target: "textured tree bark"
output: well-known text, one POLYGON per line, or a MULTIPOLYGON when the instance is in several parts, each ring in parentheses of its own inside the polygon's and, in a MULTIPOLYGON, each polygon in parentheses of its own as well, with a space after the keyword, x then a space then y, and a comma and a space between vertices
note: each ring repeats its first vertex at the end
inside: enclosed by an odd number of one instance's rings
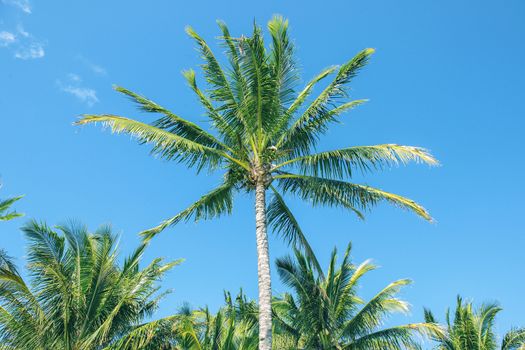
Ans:
POLYGON ((255 201, 256 223, 256 236, 258 263, 258 277, 259 299, 259 350, 271 350, 272 344, 272 321, 271 300, 272 294, 269 255, 269 249, 267 232, 266 209, 266 202, 265 195, 266 189, 263 179, 256 182, 256 197, 255 201))

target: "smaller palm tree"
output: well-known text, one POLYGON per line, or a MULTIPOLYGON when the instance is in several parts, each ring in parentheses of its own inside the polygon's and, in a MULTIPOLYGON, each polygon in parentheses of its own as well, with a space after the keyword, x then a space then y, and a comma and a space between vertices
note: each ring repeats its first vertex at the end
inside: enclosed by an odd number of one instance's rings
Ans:
POLYGON ((358 266, 353 265, 350 261, 351 244, 347 246, 342 263, 337 267, 337 250, 333 250, 326 275, 317 271, 307 257, 301 251, 295 250, 295 259, 290 256, 276 260, 277 268, 282 282, 293 289, 293 294, 286 293, 282 297, 274 298, 275 340, 281 342, 280 349, 365 349, 370 350, 419 349, 418 335, 427 335, 431 332, 439 333, 439 327, 431 323, 408 324, 386 328, 380 328, 388 315, 397 312, 407 312, 409 308, 406 302, 396 297, 401 288, 411 282, 405 279, 393 282, 378 293, 370 300, 366 302, 357 295, 357 286, 364 275, 377 267, 368 260, 358 266))
POLYGON ((0 221, 6 221, 11 220, 17 217, 23 216, 24 215, 15 211, 9 211, 10 207, 17 201, 21 199, 24 196, 16 196, 18 197, 9 198, 4 200, 0 200, 0 221))
POLYGON ((253 301, 248 301, 246 297, 241 291, 234 300, 229 293, 225 293, 226 305, 219 310, 216 314, 211 313, 208 308, 193 310, 186 305, 179 311, 174 339, 177 349, 192 350, 258 350, 258 305, 253 301))
POLYGON ((146 323, 140 323, 155 310, 163 294, 158 294, 157 281, 180 261, 164 263, 158 258, 145 267, 138 266, 146 246, 140 245, 122 264, 118 263, 116 240, 109 227, 103 227, 90 234, 84 226, 74 225, 63 226, 54 231, 45 224, 32 221, 21 228, 29 242, 27 255, 29 283, 25 281, 10 258, 4 253, 0 253, 0 349, 20 350, 24 349, 41 350, 108 350, 171 349, 169 338, 163 339, 159 336, 174 324, 173 317, 146 323))
MULTIPOLYGON (((437 344, 436 349, 445 350, 525 350, 525 328, 512 330, 506 333, 499 347, 494 328, 496 315, 503 309, 496 303, 483 304, 479 309, 474 309, 472 302, 464 302, 462 298, 458 296, 456 308, 453 321, 450 317, 450 309, 446 313, 446 332, 441 332, 433 335, 433 339, 437 344)), ((425 308, 425 318, 426 322, 436 324, 438 323, 432 312, 425 308)))

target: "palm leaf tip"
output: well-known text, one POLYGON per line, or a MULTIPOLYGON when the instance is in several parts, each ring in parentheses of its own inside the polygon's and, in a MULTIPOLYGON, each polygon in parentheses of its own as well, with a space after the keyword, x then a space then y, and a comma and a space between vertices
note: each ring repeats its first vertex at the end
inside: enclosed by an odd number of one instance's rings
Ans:
POLYGON ((427 221, 431 223, 436 223, 435 219, 431 216, 429 212, 422 206, 415 202, 415 201, 404 198, 407 202, 406 210, 407 209, 408 209, 412 211, 427 221))
POLYGON ((413 212, 424 219, 431 223, 435 223, 435 221, 428 211, 422 206, 413 200, 402 196, 391 193, 386 192, 368 187, 369 191, 375 192, 381 196, 387 201, 401 208, 406 209, 413 212))
POLYGON ((144 230, 139 233, 139 236, 141 236, 144 243, 148 243, 154 237, 165 229, 165 225, 161 224, 157 226, 149 229, 144 230))
POLYGON ((409 147, 413 153, 417 158, 416 157, 416 162, 424 163, 431 166, 439 166, 440 164, 439 160, 432 155, 430 150, 420 147, 415 147, 411 146, 413 147, 409 147))
POLYGON ((186 25, 184 28, 184 30, 187 34, 191 36, 196 35, 196 33, 193 28, 189 25, 186 25))
POLYGON ((91 123, 101 122, 100 118, 96 115, 86 114, 82 114, 78 119, 77 121, 72 124, 76 126, 85 125, 91 123))

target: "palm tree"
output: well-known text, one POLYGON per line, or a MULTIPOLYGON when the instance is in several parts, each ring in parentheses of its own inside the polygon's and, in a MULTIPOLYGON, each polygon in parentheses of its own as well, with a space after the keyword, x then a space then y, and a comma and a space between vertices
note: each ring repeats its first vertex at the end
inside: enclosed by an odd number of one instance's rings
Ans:
MULTIPOLYGON (((494 329, 496 315, 503 309, 496 303, 483 304, 480 308, 475 309, 471 302, 464 302, 462 298, 458 296, 456 308, 452 321, 450 317, 450 309, 446 313, 446 331, 438 334, 434 334, 433 339, 437 344, 436 349, 445 350, 495 350, 500 348, 502 350, 521 350, 525 349, 525 328, 511 330, 504 336, 499 348, 494 329)), ((427 322, 437 324, 436 319, 430 310, 425 310, 425 319, 427 322)))
POLYGON ((272 43, 269 49, 265 46, 261 29, 255 24, 251 36, 232 37, 224 23, 219 22, 229 68, 224 70, 206 42, 190 26, 185 30, 196 41, 204 62, 202 66, 207 87, 205 91, 198 87, 194 70, 188 70, 183 73, 189 85, 206 111, 210 122, 210 131, 172 112, 149 99, 122 87, 116 89, 136 102, 143 111, 161 114, 160 118, 150 123, 143 122, 112 114, 84 115, 76 124, 101 123, 108 126, 116 133, 127 133, 136 137, 140 143, 152 144, 152 153, 165 159, 182 163, 197 170, 224 170, 224 177, 220 184, 184 210, 156 227, 142 232, 144 238, 149 239, 167 227, 185 220, 209 219, 232 212, 234 193, 243 191, 255 194, 255 210, 260 316, 260 350, 269 350, 271 345, 271 296, 270 263, 267 233, 267 224, 291 244, 302 248, 314 259, 311 249, 296 219, 283 199, 285 194, 293 195, 317 205, 341 207, 363 217, 361 210, 366 210, 382 201, 410 210, 427 220, 432 219, 425 209, 410 199, 375 188, 346 181, 358 170, 365 172, 412 161, 434 165, 438 162, 423 148, 388 144, 369 146, 357 146, 321 152, 317 152, 316 145, 330 124, 338 121, 341 115, 366 101, 361 99, 348 101, 348 85, 367 63, 374 50, 365 49, 342 65, 326 68, 297 93, 299 71, 294 59, 294 47, 288 35, 288 21, 276 16, 267 24, 272 43), (336 75, 317 97, 307 102, 315 86, 330 75, 336 75), (273 197, 267 206, 268 190, 273 197))
POLYGON ((241 291, 234 301, 229 293, 225 293, 226 305, 219 310, 216 314, 212 314, 208 308, 193 310, 186 306, 179 311, 177 323, 175 328, 174 337, 177 349, 192 350, 258 350, 257 315, 257 304, 253 301, 248 301, 245 296, 241 291))
POLYGON ((278 347, 282 349, 315 349, 324 350, 347 349, 359 350, 364 349, 371 350, 420 349, 416 335, 429 335, 431 331, 439 335, 439 327, 431 323, 407 324, 385 328, 381 327, 387 316, 395 312, 408 312, 408 304, 396 297, 402 287, 410 283, 409 279, 401 279, 390 284, 366 302, 357 295, 357 289, 362 277, 376 268, 369 260, 357 266, 351 263, 350 258, 351 245, 347 246, 342 263, 337 267, 337 250, 333 250, 326 275, 318 273, 308 258, 301 251, 295 250, 295 259, 290 256, 276 260, 277 269, 282 282, 294 291, 274 299, 275 339, 279 339, 282 334, 288 341, 288 345, 278 347))
POLYGON ((23 196, 16 196, 18 197, 9 198, 4 200, 0 200, 0 221, 8 221, 13 219, 17 217, 23 216, 24 215, 15 211, 9 211, 9 209, 16 201, 20 200, 23 196))
POLYGON ((4 254, 0 254, 0 349, 20 350, 24 349, 45 350, 79 350, 104 349, 108 350, 169 349, 168 339, 162 339, 156 334, 170 327, 172 317, 142 324, 143 319, 152 314, 163 294, 158 294, 157 281, 180 261, 165 263, 159 258, 144 267, 138 266, 146 246, 142 244, 120 265, 117 260, 118 256, 114 237, 109 227, 103 227, 90 234, 84 226, 76 225, 60 226, 56 232, 45 224, 32 221, 21 228, 29 242, 27 254, 29 283, 24 280, 9 257, 4 254))

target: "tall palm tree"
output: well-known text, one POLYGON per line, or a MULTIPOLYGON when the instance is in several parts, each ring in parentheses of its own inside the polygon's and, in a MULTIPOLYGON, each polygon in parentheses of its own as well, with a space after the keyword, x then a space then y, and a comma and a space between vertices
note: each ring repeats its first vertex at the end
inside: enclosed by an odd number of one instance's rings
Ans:
MULTIPOLYGON (((504 336, 499 347, 494 327, 496 315, 503 309, 496 303, 483 304, 480 308, 475 309, 471 302, 464 302, 462 298, 458 296, 456 308, 452 321, 450 315, 450 309, 446 313, 446 332, 433 335, 433 339, 437 344, 436 349, 445 350, 494 350, 498 349, 505 350, 525 350, 525 328, 519 329, 517 328, 510 331, 504 336)), ((430 310, 425 310, 425 319, 427 322, 437 324, 436 319, 430 310)))
POLYGON ((292 289, 294 293, 286 293, 274 300, 275 340, 283 336, 289 341, 287 347, 281 345, 279 349, 312 349, 325 350, 346 349, 361 350, 359 349, 375 350, 419 349, 417 334, 427 336, 432 332, 439 334, 440 328, 432 323, 407 324, 385 328, 380 327, 391 313, 408 312, 408 304, 396 297, 402 287, 411 282, 405 279, 396 281, 388 285, 367 302, 358 296, 357 289, 362 277, 376 268, 369 260, 357 266, 351 263, 350 257, 351 245, 347 246, 342 263, 337 267, 337 250, 333 250, 326 275, 318 273, 308 258, 301 251, 295 250, 295 259, 289 256, 277 260, 276 264, 279 275, 283 283, 292 289))
POLYGON ((294 47, 288 35, 288 22, 278 15, 267 23, 272 45, 266 48, 261 29, 255 24, 251 36, 232 37, 224 23, 219 22, 229 68, 224 70, 207 43, 190 26, 185 30, 196 41, 204 62, 202 67, 207 87, 203 91, 197 84, 195 71, 189 69, 183 73, 189 85, 206 111, 210 121, 209 130, 183 118, 149 99, 122 87, 115 88, 136 102, 143 111, 161 114, 160 118, 150 123, 143 122, 112 114, 96 115, 84 115, 76 124, 103 123, 117 133, 127 133, 136 137, 140 143, 152 144, 152 153, 165 159, 182 163, 197 170, 224 170, 224 176, 220 185, 203 196, 189 207, 156 227, 143 232, 144 238, 149 239, 167 227, 183 220, 209 219, 232 212, 234 193, 243 191, 255 194, 255 210, 260 316, 260 350, 269 350, 271 345, 271 296, 270 263, 267 233, 267 224, 294 246, 303 248, 313 260, 313 253, 296 219, 286 204, 283 195, 291 194, 314 204, 341 207, 363 217, 361 210, 366 210, 382 201, 410 210, 427 220, 432 219, 425 209, 410 199, 375 188, 346 181, 358 170, 365 172, 412 161, 434 165, 438 162, 423 148, 390 144, 351 147, 321 152, 317 152, 316 145, 331 123, 337 122, 342 114, 366 101, 361 99, 348 101, 348 86, 352 80, 367 63, 374 50, 365 49, 342 65, 326 68, 301 90, 297 91, 299 73, 294 56, 294 47), (307 102, 315 86, 331 75, 335 77, 322 90, 318 96, 307 102), (267 192, 271 192, 272 200, 267 204, 267 192))
POLYGON ((157 281, 179 261, 165 263, 158 259, 143 267, 138 266, 146 245, 140 245, 123 263, 119 265, 115 237, 109 227, 102 227, 94 233, 89 233, 85 227, 77 225, 61 226, 56 232, 45 224, 31 221, 22 228, 29 242, 27 254, 29 283, 24 280, 9 257, 4 254, 0 254, 0 349, 20 350, 24 349, 43 350, 80 350, 105 349, 110 350, 168 349, 167 339, 160 339, 155 333, 168 327, 172 320, 168 318, 141 324, 156 308, 163 294, 158 294, 157 281))

